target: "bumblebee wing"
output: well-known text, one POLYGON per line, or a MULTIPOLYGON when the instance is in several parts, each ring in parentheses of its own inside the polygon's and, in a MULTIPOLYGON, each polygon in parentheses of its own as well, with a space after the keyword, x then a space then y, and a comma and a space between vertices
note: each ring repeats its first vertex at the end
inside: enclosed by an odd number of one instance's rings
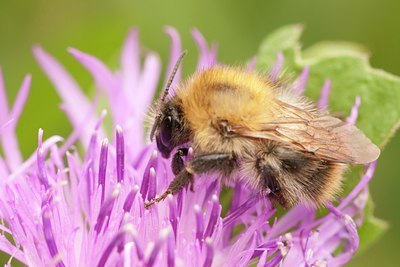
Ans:
POLYGON ((276 121, 264 123, 258 128, 261 130, 252 130, 242 126, 237 126, 231 125, 230 129, 233 135, 251 138, 267 139, 283 143, 301 151, 311 152, 318 158, 334 162, 352 164, 362 164, 371 162, 377 159, 380 153, 379 148, 375 145, 356 127, 331 116, 317 112, 310 112, 284 103, 286 111, 278 116, 276 121))

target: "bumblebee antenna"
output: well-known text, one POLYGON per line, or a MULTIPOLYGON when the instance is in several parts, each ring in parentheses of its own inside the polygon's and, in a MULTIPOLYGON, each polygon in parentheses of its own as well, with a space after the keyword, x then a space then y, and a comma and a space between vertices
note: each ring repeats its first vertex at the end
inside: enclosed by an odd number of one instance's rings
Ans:
POLYGON ((162 97, 160 101, 161 101, 161 103, 165 101, 166 97, 168 96, 169 90, 176 74, 183 59, 187 54, 187 50, 186 50, 182 52, 182 53, 175 64, 171 74, 164 90, 164 92, 162 97))
MULTIPOLYGON (((187 54, 187 50, 186 50, 182 52, 182 53, 179 57, 173 68, 172 73, 171 73, 165 88, 162 96, 159 102, 159 105, 164 102, 167 96, 168 96, 169 90, 176 74, 183 59, 187 54)), ((155 119, 153 126, 150 133, 150 140, 153 141, 155 132, 160 122, 161 118, 161 114, 158 114, 155 119)))

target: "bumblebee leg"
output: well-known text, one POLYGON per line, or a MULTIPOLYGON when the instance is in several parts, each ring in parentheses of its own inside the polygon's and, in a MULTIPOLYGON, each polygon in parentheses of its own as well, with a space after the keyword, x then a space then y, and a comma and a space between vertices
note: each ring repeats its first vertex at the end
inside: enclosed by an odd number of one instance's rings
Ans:
POLYGON ((259 170, 261 177, 262 181, 261 182, 267 190, 269 193, 276 194, 277 194, 281 191, 280 186, 273 173, 273 171, 270 165, 264 163, 264 164, 259 165, 259 170))
POLYGON ((192 159, 189 163, 187 169, 192 173, 197 174, 201 174, 209 172, 216 171, 220 172, 222 175, 227 176, 237 167, 236 157, 234 155, 221 153, 215 153, 209 154, 199 156, 192 159))
POLYGON ((316 183, 305 180, 314 170, 307 167, 311 165, 309 156, 287 148, 272 142, 266 142, 262 148, 262 153, 258 153, 255 166, 258 170, 259 182, 260 186, 272 201, 277 202, 284 208, 288 208, 299 202, 299 196, 305 195, 305 190, 312 187, 316 183))
MULTIPOLYGON (((235 157, 231 155, 222 153, 213 153, 215 154, 210 154, 199 156, 191 160, 188 165, 187 170, 192 173, 196 174, 200 174, 209 172, 214 171, 218 171, 224 176, 228 176, 237 166, 235 157)), ((190 186, 190 190, 194 193, 194 180, 192 179, 190 186)))
POLYGON ((183 156, 187 156, 188 154, 188 148, 179 148, 173 157, 171 165, 172 173, 173 171, 174 175, 178 175, 182 170, 184 167, 184 162, 182 158, 183 156))
POLYGON ((174 195, 175 194, 179 192, 186 186, 193 181, 193 174, 187 171, 187 169, 183 169, 174 179, 170 184, 167 190, 160 196, 151 200, 144 205, 146 209, 147 209, 154 204, 159 202, 163 200, 170 194, 174 195))
POLYGON ((228 154, 218 153, 203 155, 194 158, 189 162, 187 167, 180 172, 171 183, 168 188, 167 192, 174 194, 179 192, 186 186, 190 183, 190 190, 193 191, 193 187, 194 183, 193 176, 195 174, 197 175, 212 171, 218 171, 226 176, 230 174, 236 166, 236 160, 234 156, 228 154))
POLYGON ((258 170, 260 177, 260 183, 262 188, 264 188, 264 192, 268 195, 269 198, 279 203, 282 207, 287 208, 288 208, 288 204, 284 197, 283 196, 281 190, 281 186, 278 181, 277 178, 278 174, 275 173, 272 167, 261 159, 258 159, 257 162, 258 170))
POLYGON ((168 188, 161 196, 150 201, 144 204, 146 209, 152 205, 163 200, 170 194, 175 194, 179 192, 186 186, 192 183, 191 188, 193 185, 193 174, 200 174, 212 171, 220 171, 224 175, 228 175, 237 167, 236 158, 232 155, 220 153, 215 153, 213 154, 202 155, 192 159, 189 163, 187 167, 182 170, 177 174, 175 178, 170 184, 168 188))

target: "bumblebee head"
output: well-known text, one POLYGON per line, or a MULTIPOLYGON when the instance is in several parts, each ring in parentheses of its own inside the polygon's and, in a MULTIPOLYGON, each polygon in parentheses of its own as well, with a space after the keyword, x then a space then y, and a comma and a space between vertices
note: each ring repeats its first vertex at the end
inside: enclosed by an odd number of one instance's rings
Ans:
POLYGON ((158 114, 156 115, 154 123, 150 133, 150 138, 152 142, 155 137, 156 139, 156 143, 159 150, 164 158, 168 158, 172 150, 177 146, 187 142, 188 141, 188 130, 184 128, 183 113, 179 105, 172 100, 167 100, 168 93, 173 80, 183 58, 188 53, 185 50, 178 59, 171 74, 162 96, 158 104, 158 114))
POLYGON ((176 147, 183 144, 188 142, 190 139, 190 130, 184 120, 183 112, 179 106, 169 101, 163 107, 153 126, 152 132, 154 133, 149 137, 153 140, 155 135, 157 147, 160 152, 164 158, 168 158, 172 150, 176 147))

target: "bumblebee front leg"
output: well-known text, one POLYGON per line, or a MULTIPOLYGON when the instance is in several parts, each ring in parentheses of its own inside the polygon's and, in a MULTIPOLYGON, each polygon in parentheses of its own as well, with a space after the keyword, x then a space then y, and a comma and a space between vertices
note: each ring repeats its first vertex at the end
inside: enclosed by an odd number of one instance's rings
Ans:
POLYGON ((184 167, 184 162, 182 158, 183 156, 187 156, 188 154, 188 148, 179 148, 173 157, 171 165, 172 173, 173 171, 174 175, 178 175, 182 170, 184 167))
POLYGON ((183 169, 177 174, 175 178, 170 184, 168 188, 161 196, 154 199, 146 203, 145 204, 145 208, 149 208, 152 205, 163 200, 170 194, 175 194, 179 192, 190 183, 194 182, 193 181, 193 175, 197 175, 209 172, 217 171, 221 173, 222 175, 227 176, 237 167, 237 164, 235 156, 227 154, 221 153, 214 153, 212 154, 202 155, 194 158, 190 161, 187 167, 183 169))
POLYGON ((237 167, 236 157, 232 154, 218 153, 213 153, 211 154, 207 154, 195 157, 189 163, 186 169, 190 172, 194 174, 201 174, 209 172, 213 172, 216 171, 220 173, 224 176, 227 176, 231 174, 233 170, 237 167))

